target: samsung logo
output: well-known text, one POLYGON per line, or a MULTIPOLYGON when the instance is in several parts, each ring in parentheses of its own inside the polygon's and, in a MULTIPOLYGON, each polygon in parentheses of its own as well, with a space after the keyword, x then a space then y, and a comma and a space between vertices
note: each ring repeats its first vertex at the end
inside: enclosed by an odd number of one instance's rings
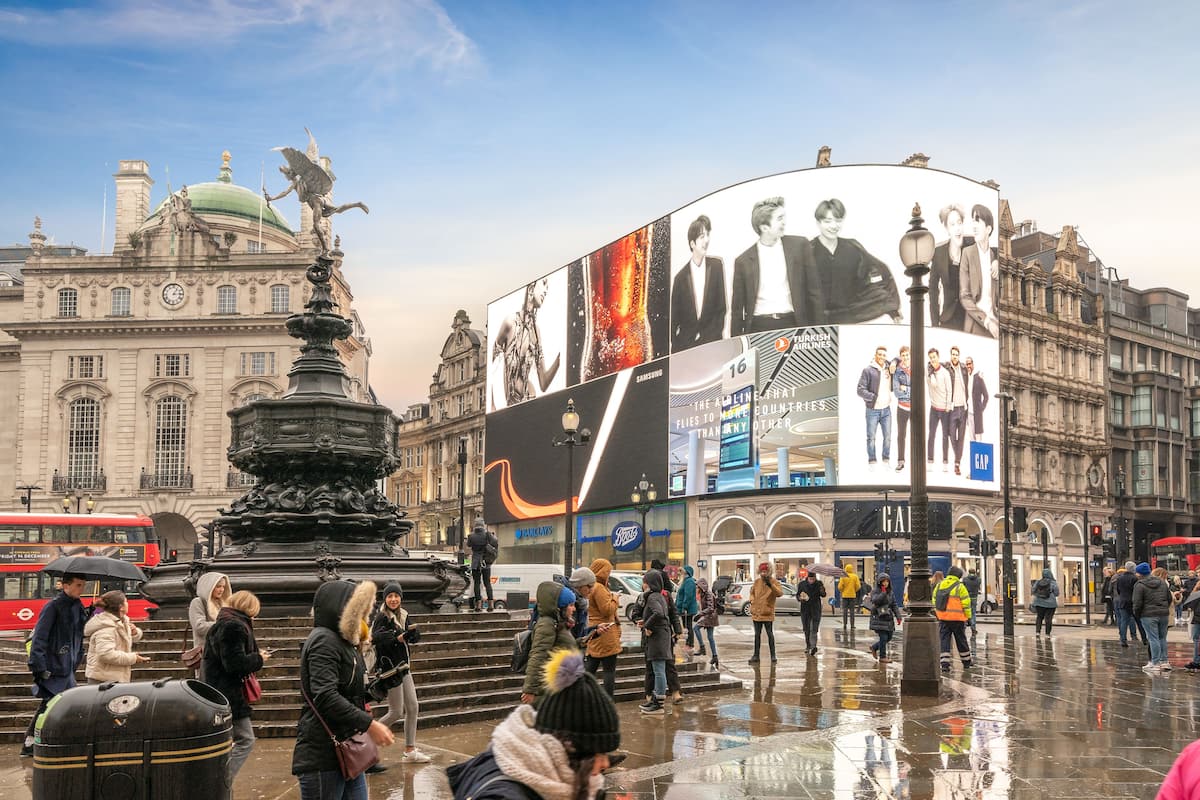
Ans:
POLYGON ((662 368, 638 375, 635 382, 638 383, 662 377, 664 373, 662 368))

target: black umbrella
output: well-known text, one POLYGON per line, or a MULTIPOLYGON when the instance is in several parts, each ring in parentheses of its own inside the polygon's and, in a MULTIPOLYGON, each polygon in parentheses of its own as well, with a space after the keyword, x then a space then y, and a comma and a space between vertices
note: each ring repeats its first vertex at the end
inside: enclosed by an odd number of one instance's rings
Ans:
POLYGON ((102 556, 62 556, 46 564, 42 571, 52 575, 60 575, 68 573, 81 575, 89 579, 104 579, 127 580, 143 582, 147 581, 147 577, 139 567, 132 563, 102 556))
POLYGON ((1191 592, 1183 602, 1182 606, 1184 610, 1193 610, 1200 602, 1200 588, 1191 592))

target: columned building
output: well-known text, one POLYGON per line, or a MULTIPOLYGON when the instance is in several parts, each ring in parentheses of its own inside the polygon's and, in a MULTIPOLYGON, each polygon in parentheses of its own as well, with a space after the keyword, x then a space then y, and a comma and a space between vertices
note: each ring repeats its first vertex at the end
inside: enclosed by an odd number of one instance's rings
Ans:
MULTIPOLYGON (((304 274, 314 257, 278 210, 266 205, 258 192, 233 184, 229 153, 224 153, 217 180, 181 187, 154 206, 149 164, 139 160, 121 161, 116 176, 115 250, 110 256, 52 252, 38 222, 17 284, 0 287, 0 406, 7 421, 0 436, 0 504, 20 510, 18 486, 34 486, 32 510, 60 511, 90 497, 99 511, 150 515, 165 546, 188 558, 213 517, 244 492, 250 478, 233 470, 226 459, 230 430, 226 412, 245 403, 282 394, 299 343, 284 329, 287 316, 302 312, 310 290, 304 274)), ((371 344, 353 307, 353 298, 337 252, 332 289, 340 311, 353 321, 353 335, 336 344, 348 373, 354 400, 370 401, 367 368, 371 344)))
POLYGON ((389 480, 388 494, 416 525, 415 540, 407 542, 407 547, 419 549, 455 550, 459 547, 460 511, 464 512, 468 532, 473 519, 482 515, 483 488, 484 404, 486 384, 486 334, 471 327, 471 320, 463 309, 456 312, 430 386, 428 403, 411 405, 400 422, 397 439, 401 462, 389 480), (466 464, 460 463, 460 451, 465 453, 466 464))

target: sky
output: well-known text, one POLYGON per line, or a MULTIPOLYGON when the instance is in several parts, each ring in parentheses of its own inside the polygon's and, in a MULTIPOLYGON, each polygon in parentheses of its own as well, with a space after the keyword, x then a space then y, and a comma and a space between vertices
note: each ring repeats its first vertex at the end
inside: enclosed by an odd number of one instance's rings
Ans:
MULTIPOLYGON (((222 149, 231 151, 235 182, 257 190, 263 169, 271 192, 283 190, 275 146, 305 147, 307 125, 333 163, 338 202, 364 201, 371 215, 350 212, 335 219, 357 308, 372 340, 371 382, 381 401, 398 411, 425 399, 456 309, 484 329, 488 302, 712 191, 743 180, 814 165, 819 146, 830 145, 834 164, 897 163, 915 151, 931 156, 930 166, 997 183, 1016 220, 1033 219, 1047 232, 1073 224, 1103 263, 1140 288, 1170 285, 1200 302, 1200 270, 1185 231, 1196 229, 1200 134, 1200 3, 1114 1, 953 3, 494 2, 250 0, 112 0, 90 4, 0 2, 0 134, 8 189, 0 197, 0 243, 25 243, 36 214, 53 242, 109 251, 112 246, 113 173, 120 159, 146 159, 155 181, 153 204, 165 197, 168 174, 173 185, 216 179, 222 149)), ((291 196, 278 206, 295 227, 301 215, 291 196)), ((908 208, 897 209, 897 240, 907 227, 908 208)))

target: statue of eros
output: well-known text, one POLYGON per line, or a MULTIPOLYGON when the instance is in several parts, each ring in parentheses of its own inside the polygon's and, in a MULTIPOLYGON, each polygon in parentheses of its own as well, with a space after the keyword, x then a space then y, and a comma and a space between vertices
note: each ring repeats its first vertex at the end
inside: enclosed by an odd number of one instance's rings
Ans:
POLYGON ((294 190, 302 202, 307 204, 313 212, 313 223, 312 232, 318 240, 322 253, 329 252, 330 244, 323 220, 352 208, 358 208, 369 214, 369 208, 363 203, 357 202, 334 206, 331 199, 334 178, 317 162, 318 151, 315 140, 306 127, 309 138, 309 145, 307 154, 290 147, 277 147, 273 149, 282 153, 287 163, 278 169, 291 183, 285 190, 274 196, 269 195, 264 186, 263 193, 267 204, 284 197, 294 190))

